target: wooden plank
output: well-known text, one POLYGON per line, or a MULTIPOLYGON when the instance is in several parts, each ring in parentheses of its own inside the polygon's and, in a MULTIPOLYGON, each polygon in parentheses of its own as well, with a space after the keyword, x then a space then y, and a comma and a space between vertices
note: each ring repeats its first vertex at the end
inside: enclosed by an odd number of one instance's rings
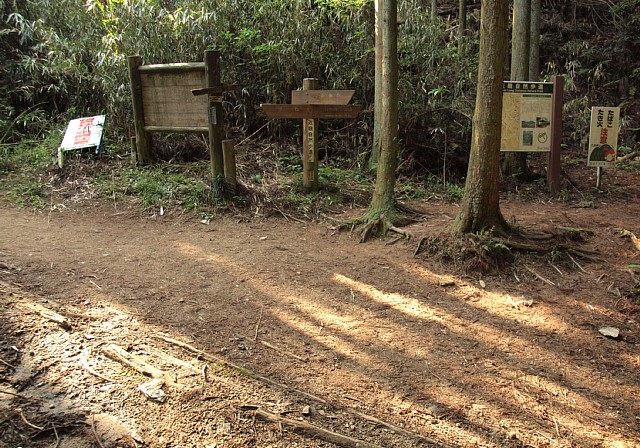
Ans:
POLYGON ((144 130, 149 133, 204 133, 204 134, 208 133, 208 126, 188 126, 184 127, 166 126, 145 126, 144 130))
POLYGON ((204 95, 206 94, 214 96, 221 96, 224 92, 231 91, 237 89, 237 85, 222 85, 220 86, 216 86, 197 89, 192 89, 191 92, 194 96, 204 95))
POLYGON ((302 105, 284 104, 261 104, 261 108, 269 118, 274 119, 288 118, 295 119, 303 119, 307 118, 322 119, 355 119, 362 110, 364 106, 356 105, 331 105, 309 104, 302 105))
POLYGON ((347 105, 352 98, 356 90, 298 90, 296 91, 292 91, 292 97, 291 104, 322 104, 347 105))
POLYGON ((205 66, 204 62, 195 62, 191 63, 180 63, 160 64, 156 64, 144 65, 139 68, 140 72, 147 73, 180 73, 196 71, 200 71, 204 74, 205 66))
POLYGON ((208 100, 206 96, 192 96, 191 90, 201 88, 205 85, 205 74, 203 70, 193 72, 171 73, 141 72, 142 94, 145 127, 173 127, 177 128, 204 127, 208 127, 208 100))

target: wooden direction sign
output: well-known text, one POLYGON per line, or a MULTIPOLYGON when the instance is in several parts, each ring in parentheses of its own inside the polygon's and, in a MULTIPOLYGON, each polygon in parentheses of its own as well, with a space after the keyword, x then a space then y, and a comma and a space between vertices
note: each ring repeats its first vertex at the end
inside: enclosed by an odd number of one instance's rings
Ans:
POLYGON ((362 110, 362 106, 348 104, 356 91, 350 90, 338 90, 330 91, 316 89, 319 85, 319 80, 312 78, 304 78, 303 83, 303 90, 292 91, 292 104, 262 104, 261 108, 270 119, 303 119, 303 186, 306 191, 316 191, 318 187, 318 157, 317 148, 319 119, 355 119, 362 110))
POLYGON ((315 104, 262 104, 261 108, 270 119, 282 119, 286 118, 295 119, 355 119, 362 110, 362 106, 356 105, 315 104))

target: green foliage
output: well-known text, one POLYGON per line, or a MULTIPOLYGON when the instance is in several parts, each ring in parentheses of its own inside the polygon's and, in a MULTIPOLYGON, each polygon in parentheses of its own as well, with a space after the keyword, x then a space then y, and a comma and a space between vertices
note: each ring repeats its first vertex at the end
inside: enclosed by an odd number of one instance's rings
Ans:
POLYGON ((212 192, 212 188, 203 179, 202 173, 191 171, 182 166, 164 165, 158 165, 151 167, 122 169, 115 173, 104 171, 99 174, 96 179, 97 188, 96 193, 104 197, 115 196, 121 198, 125 196, 132 196, 138 198, 145 207, 162 207, 178 206, 186 210, 200 210, 215 203, 217 199, 212 192))
MULTIPOLYGON (((8 101, 0 101, 0 137, 23 111, 40 109, 47 118, 73 109, 75 116, 106 112, 109 124, 107 131, 114 142, 125 141, 131 126, 129 86, 126 67, 126 55, 140 54, 146 64, 202 60, 205 49, 221 49, 223 82, 241 86, 239 91, 227 95, 225 117, 231 125, 245 131, 256 129, 265 122, 259 111, 259 103, 289 101, 289 91, 299 88, 304 77, 319 77, 323 88, 356 89, 356 101, 369 106, 373 100, 373 9, 371 0, 268 0, 253 3, 238 0, 168 1, 33 0, 19 2, 14 10, 5 5, 1 18, 7 27, 2 55, 8 60, 8 68, 0 87, 6 91, 8 101)), ((470 128, 467 118, 471 114, 476 57, 460 57, 455 35, 444 24, 430 25, 421 1, 400 2, 400 15, 407 18, 400 37, 402 138, 414 144, 425 134, 422 130, 439 127, 442 119, 452 124, 449 137, 465 140, 470 128)), ((281 135, 292 128, 289 122, 281 120, 270 125, 273 135, 281 135)), ((366 133, 372 128, 371 116, 359 122, 366 133)), ((364 149, 366 140, 359 143, 364 149)))

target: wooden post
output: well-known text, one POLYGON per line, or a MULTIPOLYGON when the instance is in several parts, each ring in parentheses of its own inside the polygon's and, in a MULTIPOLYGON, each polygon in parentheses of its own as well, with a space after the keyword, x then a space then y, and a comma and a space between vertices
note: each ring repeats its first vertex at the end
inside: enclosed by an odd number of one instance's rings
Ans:
MULTIPOLYGON (((224 166, 222 144, 223 127, 222 110, 222 101, 220 96, 209 95, 209 121, 208 126, 211 173, 214 180, 220 176, 224 176, 224 166)), ((219 62, 220 58, 220 51, 206 50, 204 57, 205 67, 206 87, 216 87, 221 85, 221 79, 219 62)))
MULTIPOLYGON (((317 150, 318 142, 318 132, 319 120, 316 118, 312 119, 303 119, 303 188, 305 192, 318 191, 318 154, 317 150)), ((314 78, 305 78, 303 81, 303 90, 318 90, 320 84, 318 79, 314 78)))
POLYGON ((561 153, 561 146, 563 127, 562 116, 564 89, 564 78, 561 76, 553 76, 551 80, 553 84, 553 92, 551 122, 552 123, 551 136, 551 145, 548 159, 547 180, 548 189, 553 194, 558 193, 560 189, 561 153))
POLYGON ((135 135, 130 137, 131 145, 131 160, 132 164, 136 165, 137 163, 137 148, 136 139, 135 135))
POLYGON ((151 151, 151 139, 149 133, 145 131, 145 124, 142 94, 142 86, 139 69, 142 64, 142 60, 140 56, 128 56, 128 67, 133 108, 133 112, 136 137, 136 150, 137 160, 139 164, 147 164, 153 162, 153 157, 151 151))
POLYGON ((231 192, 235 194, 237 186, 236 165, 235 161, 235 157, 234 140, 223 140, 222 145, 224 164, 224 170, 225 182, 228 188, 231 192))

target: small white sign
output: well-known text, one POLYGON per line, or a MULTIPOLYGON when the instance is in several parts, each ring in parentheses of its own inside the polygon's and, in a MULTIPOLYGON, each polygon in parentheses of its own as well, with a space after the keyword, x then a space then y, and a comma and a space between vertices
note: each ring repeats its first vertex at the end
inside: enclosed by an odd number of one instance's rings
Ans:
POLYGON ((591 112, 591 121, 587 165, 591 167, 605 167, 611 165, 616 161, 617 153, 617 145, 619 130, 619 125, 620 107, 592 107, 591 112))
POLYGON ((97 153, 101 155, 101 150, 103 131, 105 120, 105 115, 89 117, 75 119, 70 121, 65 133, 63 140, 58 150, 58 163, 61 168, 64 161, 64 152, 67 151, 89 148, 96 148, 97 153))

